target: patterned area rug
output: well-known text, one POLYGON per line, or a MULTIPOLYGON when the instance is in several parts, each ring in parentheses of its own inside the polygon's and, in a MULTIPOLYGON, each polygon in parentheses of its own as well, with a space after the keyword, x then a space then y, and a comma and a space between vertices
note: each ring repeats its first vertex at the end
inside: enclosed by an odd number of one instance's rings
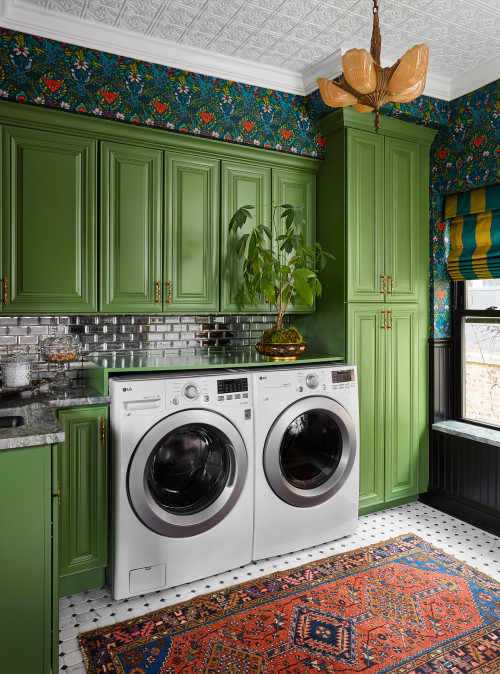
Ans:
POLYGON ((195 598, 138 618, 82 634, 80 640, 89 673, 154 674, 297 674, 335 672, 373 674, 492 674, 500 671, 500 584, 478 571, 458 561, 414 535, 408 534, 375 545, 327 558, 195 598))

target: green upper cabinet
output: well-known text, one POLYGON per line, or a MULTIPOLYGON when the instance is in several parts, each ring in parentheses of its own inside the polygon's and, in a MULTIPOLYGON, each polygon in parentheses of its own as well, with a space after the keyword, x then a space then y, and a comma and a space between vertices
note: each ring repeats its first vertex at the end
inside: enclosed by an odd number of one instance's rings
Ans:
POLYGON ((60 596, 100 587, 105 583, 104 575, 107 562, 108 540, 108 455, 106 430, 108 414, 108 406, 90 406, 78 408, 63 409, 58 412, 59 421, 65 432, 65 441, 57 446, 58 454, 60 490, 59 527, 59 576, 60 596))
MULTIPOLYGON (((221 203, 221 312, 234 312, 242 310, 236 303, 234 298, 243 281, 242 270, 242 260, 237 258, 236 249, 236 242, 243 234, 248 233, 255 224, 262 222, 271 223, 271 169, 241 162, 222 162, 221 203), (252 205, 256 207, 252 212, 252 218, 236 233, 229 233, 229 222, 234 212, 244 205, 252 205)), ((264 299, 252 310, 258 311, 270 311, 270 305, 264 299)))
POLYGON ((347 179, 348 247, 347 278, 348 301, 377 301, 381 299, 380 291, 382 287, 381 277, 384 273, 384 137, 357 130, 347 129, 347 179))
MULTIPOLYGON (((272 169, 272 194, 273 202, 279 206, 289 204, 295 207, 301 204, 304 206, 304 215, 306 222, 306 227, 303 232, 305 241, 308 246, 314 249, 316 240, 316 178, 315 174, 304 171, 289 169, 272 169)), ((303 303, 299 298, 294 306, 289 306, 288 313, 299 313, 310 312, 314 310, 314 306, 309 306, 303 303)), ((274 225, 280 234, 284 232, 284 219, 276 218, 274 225)), ((281 214, 281 208, 277 212, 281 214)))
POLYGON ((166 152, 165 187, 164 288, 164 311, 219 311, 219 209, 220 199, 219 160, 177 152, 166 152))
POLYGON ((100 310, 104 312, 162 312, 161 293, 162 269, 161 263, 162 205, 163 186, 162 175, 163 151, 118 143, 102 142, 101 147, 100 240, 100 310))
POLYGON ((3 310, 10 313, 77 312, 95 312, 97 308, 96 271, 96 141, 68 134, 4 126, 2 132, 3 159, 2 165, 2 275, 5 279, 2 297, 8 301, 3 310))

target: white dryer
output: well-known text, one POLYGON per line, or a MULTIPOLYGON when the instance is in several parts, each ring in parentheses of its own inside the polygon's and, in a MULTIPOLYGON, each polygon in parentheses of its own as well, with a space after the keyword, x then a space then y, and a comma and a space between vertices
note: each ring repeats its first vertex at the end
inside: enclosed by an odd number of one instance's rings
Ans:
POLYGON ((253 559, 256 560, 313 546, 354 533, 357 526, 359 494, 359 453, 358 449, 359 427, 358 392, 355 365, 336 364, 328 366, 259 368, 253 375, 255 427, 255 482, 253 559))
POLYGON ((112 503, 111 590, 116 600, 196 580, 251 562, 253 523, 253 424, 251 406, 251 377, 245 373, 235 374, 219 371, 215 373, 200 372, 153 375, 121 375, 110 380, 113 467, 112 474, 113 494, 112 503))

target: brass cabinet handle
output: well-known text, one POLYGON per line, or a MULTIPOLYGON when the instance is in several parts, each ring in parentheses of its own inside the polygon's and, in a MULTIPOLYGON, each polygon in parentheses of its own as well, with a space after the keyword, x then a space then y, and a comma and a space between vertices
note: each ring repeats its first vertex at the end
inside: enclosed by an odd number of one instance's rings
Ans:
POLYGON ((390 323, 388 327, 387 325, 387 329, 393 329, 393 319, 392 310, 388 310, 390 311, 386 312, 390 314, 389 319, 390 317, 390 323))
POLYGON ((5 275, 2 279, 3 291, 3 296, 2 300, 3 304, 7 304, 8 303, 7 290, 8 284, 8 280, 6 276, 5 275))
POLYGON ((172 285, 170 281, 167 281, 167 298, 166 303, 169 304, 171 303, 171 295, 172 285))
POLYGON ((160 304, 161 298, 161 282, 159 281, 157 281, 155 285, 156 285, 156 298, 155 302, 156 304, 160 304))
POLYGON ((381 324, 381 329, 386 329, 387 325, 387 311, 381 311, 381 315, 382 314, 384 318, 384 322, 382 326, 381 324))
POLYGON ((100 417, 101 427, 101 435, 100 439, 101 445, 105 446, 105 435, 106 425, 106 421, 105 417, 100 417))
POLYGON ((385 295, 386 291, 386 279, 385 275, 381 275, 380 278, 380 284, 379 284, 381 288, 380 290, 380 294, 385 295))
POLYGON ((58 506, 60 509, 61 503, 61 495, 60 484, 58 481, 58 489, 57 493, 58 499, 58 506))
POLYGON ((388 281, 390 278, 390 289, 388 292, 388 294, 392 296, 393 295, 394 285, 394 279, 392 275, 388 275, 390 276, 387 276, 388 281))

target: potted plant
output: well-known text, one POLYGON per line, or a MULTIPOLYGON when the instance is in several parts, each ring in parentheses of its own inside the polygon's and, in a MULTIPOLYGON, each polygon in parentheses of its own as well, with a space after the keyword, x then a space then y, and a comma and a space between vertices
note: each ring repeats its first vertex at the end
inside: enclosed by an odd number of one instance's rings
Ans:
MULTIPOLYGON (((256 223, 250 232, 244 234, 237 240, 236 251, 239 258, 243 258, 243 282, 236 295, 236 302, 242 308, 247 305, 255 306, 263 294, 276 310, 276 324, 264 332, 255 348, 269 360, 285 360, 294 359, 306 350, 307 346, 299 332, 293 327, 283 327, 283 319, 290 305, 294 306, 298 298, 311 307, 315 298, 321 295, 322 287, 317 275, 325 266, 328 258, 335 259, 331 254, 323 250, 320 244, 316 242, 314 250, 306 244, 303 233, 306 224, 303 205, 293 206, 289 204, 278 205, 273 202, 271 222, 265 223, 256 223), (274 241, 271 227, 275 222, 274 241), (281 219, 283 226, 278 226, 281 219)), ((235 233, 252 217, 251 211, 255 206, 247 205, 238 209, 230 219, 229 230, 235 233)))

